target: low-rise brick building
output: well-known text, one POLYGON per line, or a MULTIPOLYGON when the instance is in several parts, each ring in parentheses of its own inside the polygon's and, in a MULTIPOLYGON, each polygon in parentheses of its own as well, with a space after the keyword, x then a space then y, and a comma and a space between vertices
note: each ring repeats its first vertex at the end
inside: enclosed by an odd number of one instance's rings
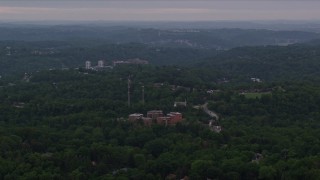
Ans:
POLYGON ((142 120, 144 125, 149 126, 151 126, 153 122, 152 119, 152 118, 147 117, 143 117, 142 120))
POLYGON ((164 115, 162 110, 152 110, 147 112, 147 117, 152 118, 154 120, 155 120, 159 117, 163 117, 164 115))
POLYGON ((182 114, 178 112, 170 112, 170 113, 166 115, 168 116, 158 117, 157 120, 157 124, 170 125, 175 125, 177 123, 182 121, 182 114))
POLYGON ((178 112, 171 112, 166 116, 170 117, 170 122, 171 124, 175 124, 181 121, 182 119, 182 114, 178 112))
POLYGON ((158 125, 159 124, 168 125, 170 122, 171 118, 166 116, 164 117, 158 117, 156 121, 158 125))
POLYGON ((138 113, 130 114, 128 120, 131 122, 141 122, 145 125, 147 126, 151 126, 154 123, 162 125, 174 125, 182 121, 182 114, 178 112, 171 112, 169 113, 165 116, 162 110, 153 110, 147 112, 147 117, 143 117, 143 114, 138 113))

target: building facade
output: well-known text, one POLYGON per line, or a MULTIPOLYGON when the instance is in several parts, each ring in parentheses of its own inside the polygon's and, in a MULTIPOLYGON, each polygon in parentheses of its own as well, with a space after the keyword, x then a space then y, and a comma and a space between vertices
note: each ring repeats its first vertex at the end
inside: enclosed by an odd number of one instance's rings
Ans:
POLYGON ((162 110, 152 110, 147 112, 147 117, 151 118, 155 120, 159 117, 163 117, 164 115, 162 110))
POLYGON ((162 110, 153 110, 147 112, 147 117, 144 117, 143 114, 138 113, 130 114, 128 120, 131 122, 142 122, 144 125, 149 126, 150 126, 155 123, 160 125, 164 125, 166 126, 170 125, 174 125, 183 120, 182 113, 176 112, 171 112, 166 115, 165 116, 162 110))
POLYGON ((91 69, 91 61, 86 61, 85 64, 85 69, 91 69))
POLYGON ((98 66, 99 68, 103 68, 104 66, 104 61, 103 60, 99 60, 98 62, 98 66))

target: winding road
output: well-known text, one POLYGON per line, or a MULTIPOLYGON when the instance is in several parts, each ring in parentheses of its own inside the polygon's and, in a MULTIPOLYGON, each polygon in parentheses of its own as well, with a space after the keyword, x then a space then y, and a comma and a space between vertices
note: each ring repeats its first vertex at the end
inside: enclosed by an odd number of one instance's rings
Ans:
POLYGON ((209 110, 207 106, 208 106, 208 105, 207 101, 205 104, 201 105, 201 107, 204 111, 206 113, 211 117, 216 119, 218 121, 219 120, 219 116, 214 112, 210 110, 209 110))

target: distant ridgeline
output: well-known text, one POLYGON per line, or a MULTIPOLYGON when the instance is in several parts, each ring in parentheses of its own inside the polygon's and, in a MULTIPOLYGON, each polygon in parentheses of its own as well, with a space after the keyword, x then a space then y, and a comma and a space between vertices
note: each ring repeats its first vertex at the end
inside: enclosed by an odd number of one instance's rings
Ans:
POLYGON ((11 41, 54 41, 77 40, 95 40, 99 42, 104 41, 111 43, 129 43, 133 42, 145 44, 152 46, 181 47, 202 48, 227 49, 240 46, 273 45, 284 45, 309 41, 320 37, 319 34, 311 32, 291 31, 277 31, 258 29, 238 29, 234 28, 212 29, 178 29, 159 29, 151 28, 111 26, 85 25, 71 25, 61 26, 63 25, 41 26, 31 25, 27 26, 19 25, 14 25, 8 26, 2 25, 0 28, 0 41, 8 40, 11 41))
POLYGON ((1 26, 0 31, 0 76, 30 73, 37 71, 53 69, 63 69, 84 67, 84 62, 88 60, 93 62, 102 60, 104 65, 129 64, 147 64, 143 62, 131 62, 127 60, 137 58, 141 60, 147 60, 150 65, 166 65, 187 66, 194 68, 206 69, 209 71, 213 69, 221 75, 220 79, 229 81, 233 79, 240 79, 257 78, 263 81, 276 81, 284 79, 306 79, 317 80, 319 76, 319 39, 319 34, 310 32, 258 30, 228 29, 150 29, 115 27, 64 26, 1 26), (306 43, 302 44, 287 45, 293 43, 306 43), (277 46, 265 46, 267 45, 279 45, 277 46))

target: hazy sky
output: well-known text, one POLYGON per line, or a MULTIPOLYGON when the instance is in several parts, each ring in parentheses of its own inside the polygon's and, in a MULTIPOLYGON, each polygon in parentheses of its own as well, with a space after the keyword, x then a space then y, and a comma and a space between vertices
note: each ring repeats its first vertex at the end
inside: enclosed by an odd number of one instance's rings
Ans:
POLYGON ((43 0, 39 1, 29 0, 0 0, 0 20, 12 20, 16 21, 33 20, 112 20, 116 21, 121 20, 150 21, 164 20, 181 21, 197 21, 201 20, 205 21, 216 20, 320 20, 320 1, 316 0, 142 0, 119 0, 115 1, 105 0, 96 1, 88 0, 43 0))

